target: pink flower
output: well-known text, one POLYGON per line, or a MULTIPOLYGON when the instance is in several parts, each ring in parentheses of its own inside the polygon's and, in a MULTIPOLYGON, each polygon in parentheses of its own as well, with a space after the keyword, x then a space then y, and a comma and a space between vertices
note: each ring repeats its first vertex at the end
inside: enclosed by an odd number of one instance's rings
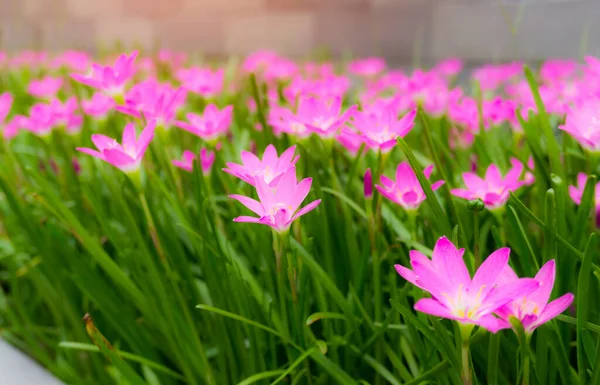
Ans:
POLYGON ((355 157, 363 144, 364 143, 362 137, 355 134, 355 133, 348 130, 343 130, 335 139, 349 152, 351 156, 355 157))
POLYGON ((479 68, 474 71, 473 78, 478 81, 482 90, 487 91, 492 91, 504 84, 514 79, 523 73, 523 64, 516 62, 507 64, 497 65, 490 64, 479 68))
POLYGON ((241 216, 234 219, 234 222, 242 222, 257 223, 269 226, 278 232, 286 232, 293 221, 317 207, 322 200, 317 200, 310 203, 299 210, 298 209, 300 205, 309 193, 312 182, 312 178, 307 178, 297 183, 295 167, 290 169, 284 173, 275 186, 271 186, 265 182, 263 178, 255 177, 255 184, 260 202, 248 197, 239 195, 230 195, 230 197, 237 200, 260 217, 241 216))
POLYGON ((163 85, 153 80, 149 80, 138 84, 131 88, 125 97, 126 104, 116 107, 116 110, 125 114, 141 119, 143 117, 148 120, 156 120, 157 126, 165 129, 169 129, 176 116, 176 112, 185 102, 185 94, 182 88, 176 89, 167 84, 163 85))
POLYGON ((194 68, 185 69, 183 68, 177 70, 176 77, 181 83, 182 87, 187 90, 207 98, 215 97, 222 92, 224 80, 224 69, 219 69, 213 72, 213 71, 209 69, 194 68))
POLYGON ((277 151, 271 143, 266 149, 261 160, 252 153, 245 151, 241 152, 242 165, 230 162, 226 163, 227 167, 224 171, 239 178, 252 185, 255 185, 255 179, 259 178, 269 185, 272 186, 276 185, 281 177, 288 171, 293 168, 300 156, 294 156, 296 145, 289 148, 278 157, 277 151))
MULTIPOLYGON (((16 115, 3 126, 2 133, 4 139, 9 140, 16 136, 20 131, 28 126, 29 122, 28 118, 22 115, 16 115)), ((0 127, 2 126, 0 123, 0 127)))
POLYGON ((592 152, 600 152, 600 98, 588 98, 578 106, 568 111, 564 125, 558 127, 573 136, 583 147, 592 152))
POLYGON ((46 103, 36 103, 31 107, 29 116, 27 120, 27 123, 24 128, 41 137, 48 137, 56 124, 56 116, 51 105, 46 103))
MULTIPOLYGON (((418 209, 420 205, 426 198, 425 194, 413 170, 407 162, 403 162, 398 165, 396 172, 396 182, 382 174, 381 176, 381 185, 376 185, 376 188, 383 196, 400 205, 407 210, 414 210, 418 209)), ((426 178, 429 178, 433 169, 433 165, 429 165, 423 172, 426 178)), ((443 185, 445 181, 441 180, 430 185, 434 191, 443 185)))
POLYGON ((268 120, 268 124, 272 126, 276 135, 280 136, 283 132, 298 138, 304 138, 309 136, 310 132, 306 126, 294 113, 287 109, 273 104, 269 110, 268 120))
MULTIPOLYGON (((563 312, 570 306, 574 299, 574 295, 570 293, 565 294, 554 301, 548 302, 550 298, 554 284, 556 272, 555 261, 550 259, 539 271, 534 278, 539 284, 539 287, 528 294, 523 293, 494 312, 503 319, 509 321, 510 317, 516 317, 522 324, 526 333, 530 334, 539 326, 551 320, 563 312)), ((499 285, 510 284, 519 280, 517 276, 510 266, 507 265, 502 272, 497 282, 499 285)))
POLYGON ((88 148, 77 148, 77 150, 105 161, 127 173, 136 172, 139 168, 143 157, 148 147, 154 136, 155 126, 155 122, 151 121, 143 130, 137 139, 135 126, 131 123, 127 124, 124 129, 122 139, 122 144, 120 144, 114 139, 101 134, 94 134, 91 138, 98 151, 88 148))
POLYGON ((354 61, 349 64, 348 69, 351 73, 362 76, 367 77, 372 77, 377 75, 384 71, 386 67, 385 59, 374 57, 369 57, 371 58, 359 59, 354 61))
POLYGON ((114 108, 115 104, 113 99, 100 92, 95 92, 90 100, 82 100, 82 109, 84 113, 97 119, 105 119, 110 111, 114 108))
POLYGON ((511 158, 512 167, 503 178, 499 169, 495 164, 491 164, 488 168, 484 180, 472 172, 467 172, 462 174, 467 189, 452 189, 451 193, 458 197, 471 200, 480 198, 488 209, 494 209, 502 207, 509 198, 509 193, 516 190, 527 183, 525 180, 520 180, 524 167, 522 163, 515 158, 511 158))
POLYGON ((126 84, 135 75, 135 61, 138 55, 138 51, 134 51, 131 55, 122 54, 116 59, 114 66, 103 66, 99 64, 93 64, 92 69, 90 74, 84 75, 75 73, 70 75, 73 79, 81 83, 105 92, 109 95, 115 97, 121 97, 124 93, 126 84))
POLYGON ((438 63, 432 70, 445 77, 451 77, 455 76, 459 74, 463 67, 463 61, 458 58, 449 58, 438 63))
POLYGON ((182 160, 173 160, 172 163, 177 167, 190 172, 193 170, 193 165, 194 161, 200 161, 201 168, 204 175, 208 175, 210 172, 213 164, 215 160, 215 153, 202 148, 199 155, 187 150, 183 151, 182 160))
POLYGON ((88 70, 91 64, 91 60, 88 54, 84 52, 80 51, 71 50, 67 50, 62 53, 54 59, 53 63, 53 67, 58 68, 64 67, 75 71, 84 72, 88 70))
POLYGON ((416 286, 430 293, 432 297, 420 299, 414 306, 415 310, 435 316, 455 320, 463 324, 473 324, 484 328, 494 333, 501 329, 511 327, 506 321, 492 316, 495 311, 520 296, 527 295, 538 288, 539 284, 536 280, 528 278, 516 280, 506 284, 498 285, 500 274, 508 265, 510 248, 503 248, 495 251, 484 261, 475 274, 472 279, 463 259, 464 249, 458 250, 446 237, 442 237, 436 243, 431 260, 421 253, 415 250, 410 251, 410 259, 413 270, 408 269, 400 265, 395 265, 396 270, 402 277, 416 286))
POLYGON ((54 98, 62 86, 63 82, 62 78, 47 76, 43 78, 38 80, 32 80, 28 86, 28 90, 29 94, 35 97, 46 99, 50 99, 54 98))
POLYGON ((228 132, 233 118, 233 106, 228 106, 220 110, 213 104, 207 104, 202 116, 192 113, 187 113, 186 116, 189 122, 177 121, 176 120, 175 125, 207 141, 214 141, 228 132))
POLYGON ((309 96, 310 97, 301 97, 299 102, 298 111, 296 115, 297 119, 301 122, 311 131, 324 138, 331 138, 337 135, 340 129, 349 119, 356 109, 356 105, 352 106, 342 114, 342 101, 340 97, 335 97, 330 101, 309 96))
POLYGON ((354 113, 352 124, 358 132, 354 132, 350 130, 344 130, 349 134, 361 137, 368 147, 383 152, 389 152, 396 144, 396 138, 405 136, 413 127, 416 114, 416 110, 412 110, 408 113, 398 120, 398 112, 393 104, 375 111, 359 112, 354 113))
MULTIPOLYGON (((571 198, 577 205, 581 204, 583 194, 588 177, 585 173, 578 173, 577 178, 577 186, 569 186, 568 190, 571 198)), ((594 200, 597 214, 600 214, 600 182, 598 182, 595 187, 594 200)))
POLYGON ((11 109, 13 101, 13 97, 11 93, 7 92, 3 92, 5 93, 0 94, 0 126, 3 124, 11 109))

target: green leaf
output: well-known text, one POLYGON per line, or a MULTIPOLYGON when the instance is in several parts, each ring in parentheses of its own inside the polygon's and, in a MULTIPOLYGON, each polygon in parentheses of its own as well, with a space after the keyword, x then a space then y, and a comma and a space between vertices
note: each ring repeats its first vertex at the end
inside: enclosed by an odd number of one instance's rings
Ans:
POLYGON ((597 239, 596 234, 591 234, 584 255, 582 264, 580 269, 577 287, 577 347, 577 361, 581 385, 585 385, 587 381, 586 377, 587 375, 585 353, 583 341, 583 333, 588 314, 589 284, 590 279, 592 262, 596 254, 597 239))
POLYGON ((238 385, 248 385, 253 384, 262 380, 281 375, 281 374, 285 372, 284 370, 271 370, 273 371, 268 371, 255 374, 245 379, 237 384, 238 385))
POLYGON ((595 175, 590 175, 588 178, 582 195, 581 202, 578 208, 576 218, 574 224, 571 241, 574 246, 579 246, 584 238, 587 229, 589 225, 589 218, 593 215, 595 188, 597 179, 595 175))
POLYGON ((417 178, 426 196, 427 203, 431 208, 435 217, 434 223, 439 225, 439 230, 442 235, 449 236, 452 232, 452 228, 447 216, 443 210, 428 180, 425 176, 422 168, 406 142, 398 136, 397 141, 408 160, 411 167, 414 171, 417 178))

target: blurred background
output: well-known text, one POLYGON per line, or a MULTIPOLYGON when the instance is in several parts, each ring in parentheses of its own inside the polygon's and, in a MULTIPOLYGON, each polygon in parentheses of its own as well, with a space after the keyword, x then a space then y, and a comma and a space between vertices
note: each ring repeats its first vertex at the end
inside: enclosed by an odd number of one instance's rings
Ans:
POLYGON ((535 60, 550 57, 580 57, 583 53, 600 54, 600 0, 0 0, 0 49, 11 51, 31 48, 53 50, 72 48, 93 51, 119 41, 124 48, 142 47, 147 49, 168 48, 219 56, 244 54, 260 48, 269 48, 290 56, 328 53, 343 56, 382 55, 394 64, 426 64, 451 56, 458 56, 472 63, 518 59, 535 60))

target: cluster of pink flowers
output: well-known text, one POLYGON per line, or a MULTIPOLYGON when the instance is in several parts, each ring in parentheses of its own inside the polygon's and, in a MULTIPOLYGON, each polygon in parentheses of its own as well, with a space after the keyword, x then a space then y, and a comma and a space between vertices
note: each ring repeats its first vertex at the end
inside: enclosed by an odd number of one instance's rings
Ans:
POLYGON ((420 299, 414 306, 416 310, 438 317, 454 320, 462 324, 478 325, 494 333, 499 330, 511 327, 510 318, 515 318, 522 323, 526 333, 530 334, 539 326, 552 319, 567 309, 574 299, 573 294, 568 293, 553 301, 549 302, 554 283, 556 271, 555 261, 551 260, 545 264, 534 278, 519 278, 508 264, 510 248, 499 249, 486 258, 472 278, 464 261, 465 249, 459 249, 446 238, 442 237, 437 241, 430 259, 418 251, 412 249, 410 256, 411 270, 400 265, 394 265, 399 275, 417 287, 431 294, 431 298, 420 299))
POLYGON ((301 208, 300 206, 310 191, 312 183, 312 178, 306 178, 297 183, 295 163, 298 161, 298 157, 294 157, 295 147, 291 147, 279 156, 274 146, 269 145, 263 155, 262 159, 257 158, 254 154, 247 152, 242 152, 242 164, 228 163, 225 171, 254 186, 258 195, 259 201, 249 197, 240 195, 230 195, 230 197, 237 200, 257 215, 259 217, 243 216, 235 218, 234 222, 242 222, 257 223, 269 226, 274 230, 281 233, 287 232, 293 221, 317 207, 322 200, 316 200, 301 208))

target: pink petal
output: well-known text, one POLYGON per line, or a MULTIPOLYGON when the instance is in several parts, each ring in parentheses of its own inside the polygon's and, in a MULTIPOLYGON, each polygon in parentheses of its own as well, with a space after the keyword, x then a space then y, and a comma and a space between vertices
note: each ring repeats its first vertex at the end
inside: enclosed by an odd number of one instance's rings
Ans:
POLYGON ((479 310, 483 314, 495 311, 498 308, 516 299, 527 295, 538 288, 539 284, 535 279, 529 278, 522 278, 515 281, 498 287, 490 291, 479 310))
POLYGON ((276 165, 277 159, 277 151, 273 145, 269 144, 266 148, 263 155, 262 162, 265 166, 269 165, 269 166, 273 167, 276 165))
POLYGON ((240 216, 233 219, 234 222, 247 223, 261 223, 260 218, 251 217, 247 216, 240 216))
POLYGON ((444 180, 440 180, 435 182, 431 185, 432 190, 435 191, 441 187, 445 182, 444 180))
POLYGON ((541 307, 545 306, 547 304, 552 292, 554 285, 556 269, 555 262, 554 260, 550 260, 543 266, 536 275, 534 279, 539 282, 539 288, 533 292, 528 295, 528 300, 531 301, 541 307))
POLYGON ((133 123, 128 123, 125 127, 123 132, 122 139, 122 146, 125 148, 135 148, 136 146, 136 134, 135 127, 133 123))
MULTIPOLYGON (((295 148, 296 150, 296 145, 293 145, 293 146, 289 148, 282 153, 275 166, 276 169, 280 169, 289 165, 293 165, 292 159, 294 158, 295 148)), ((297 160, 299 158, 296 158, 296 162, 297 160)))
POLYGON ((441 237, 434 246, 432 262, 437 271, 443 278, 448 280, 451 286, 457 288, 461 285, 466 289, 471 282, 471 277, 462 257, 454 244, 445 237, 441 237))
POLYGON ((475 191, 485 187, 485 183, 480 177, 475 174, 471 172, 467 172, 462 174, 463 179, 466 186, 468 190, 475 191))
POLYGON ((433 170, 434 165, 428 165, 423 171, 424 174, 427 179, 429 179, 431 174, 433 170))
POLYGON ((398 165, 396 172, 396 184, 399 186, 405 186, 412 189, 415 187, 420 185, 416 177, 414 172, 410 166, 408 162, 403 162, 398 165))
POLYGON ((414 305, 414 309, 421 312, 434 316, 443 318, 452 319, 458 319, 450 312, 451 311, 435 299, 427 298, 422 298, 414 305))
POLYGON ((126 171, 137 166, 136 160, 132 158, 119 149, 105 149, 103 153, 105 160, 115 166, 125 171, 126 171))
POLYGON ((310 190, 312 183, 312 178, 304 178, 297 186, 292 193, 291 198, 289 201, 292 208, 296 210, 304 200, 308 194, 310 190))
POLYGON ((259 216, 263 216, 265 215, 265 211, 263 205, 259 202, 251 198, 245 196, 233 194, 228 196, 231 197, 229 198, 235 199, 259 216))
POLYGON ((319 199, 308 204, 302 208, 291 218, 290 222, 311 211, 318 206, 321 202, 321 200, 319 199))
POLYGON ((83 148, 78 147, 76 150, 81 152, 95 157, 100 159, 104 160, 104 155, 101 153, 95 150, 88 148, 83 148))
POLYGON ((510 253, 510 248, 501 248, 492 253, 480 266, 474 276, 469 288, 469 293, 472 295, 479 295, 483 298, 493 289, 498 277, 507 265, 510 253))
POLYGON ((496 185, 502 185, 503 181, 502 176, 499 169, 495 164, 491 164, 488 168, 486 172, 485 178, 488 183, 496 185))
POLYGON ((494 317, 492 314, 486 315, 480 317, 472 322, 484 328, 493 333, 495 333, 501 329, 505 329, 510 327, 509 323, 499 318, 494 317))
POLYGON ((258 157, 257 157, 252 153, 246 151, 242 151, 241 154, 242 165, 248 169, 254 169, 261 168, 262 164, 258 157))
POLYGON ((465 199, 470 199, 474 198, 474 195, 472 191, 463 189, 451 189, 451 194, 457 197, 465 199))
POLYGON ((572 293, 568 293, 549 303, 544 309, 538 318, 532 326, 534 328, 538 326, 551 320, 566 310, 570 306, 574 299, 574 295, 572 293))
POLYGON ((90 137, 95 146, 101 151, 105 150, 105 149, 114 147, 116 143, 115 139, 106 136, 102 134, 94 134, 90 137))
POLYGON ((156 122, 155 120, 151 120, 143 130, 137 142, 137 158, 143 156, 147 148, 154 137, 156 122))
POLYGON ((401 265, 398 264, 394 265, 394 266, 398 274, 406 280, 414 285, 418 287, 420 287, 418 283, 417 282, 417 277, 415 273, 411 270, 401 265))

